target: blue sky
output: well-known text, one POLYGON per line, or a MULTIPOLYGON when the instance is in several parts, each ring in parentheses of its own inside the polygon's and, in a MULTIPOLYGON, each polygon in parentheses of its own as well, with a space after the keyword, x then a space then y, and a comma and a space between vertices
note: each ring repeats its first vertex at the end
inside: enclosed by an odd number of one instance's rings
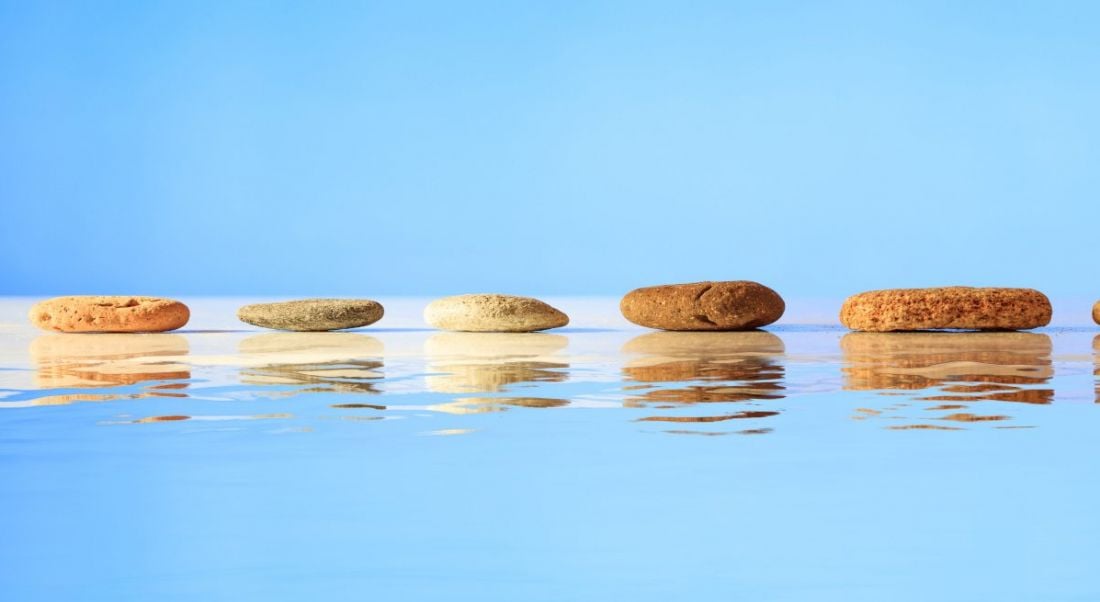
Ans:
POLYGON ((60 3, 0 2, 0 294, 429 295, 481 291, 539 294, 614 294, 647 284, 714 279, 757 279, 789 297, 838 296, 873 288, 951 284, 1035 286, 1053 295, 1100 296, 1096 249, 1100 207, 1100 4, 1088 2, 433 3, 60 3))

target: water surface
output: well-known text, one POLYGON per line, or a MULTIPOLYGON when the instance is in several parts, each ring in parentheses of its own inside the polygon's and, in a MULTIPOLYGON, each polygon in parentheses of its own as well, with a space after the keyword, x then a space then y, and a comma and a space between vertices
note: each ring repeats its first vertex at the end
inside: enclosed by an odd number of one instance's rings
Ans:
POLYGON ((23 318, 30 301, 14 299, 0 306, 0 600, 164 600, 364 600, 1099 600, 1096 476, 1100 449, 1100 329, 1064 326, 1027 333, 862 334, 829 325, 787 324, 749 333, 664 333, 635 328, 618 318, 615 299, 559 300, 574 319, 570 328, 528 335, 449 333, 428 330, 418 319, 421 300, 387 302, 387 318, 375 328, 320 334, 265 332, 235 322, 233 301, 196 301, 191 326, 174 334, 59 335, 34 331, 23 318))

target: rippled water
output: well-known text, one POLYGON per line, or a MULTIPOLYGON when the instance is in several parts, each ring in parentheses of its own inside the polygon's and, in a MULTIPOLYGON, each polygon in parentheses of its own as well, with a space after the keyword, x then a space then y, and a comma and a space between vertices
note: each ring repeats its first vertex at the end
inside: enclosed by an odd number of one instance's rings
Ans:
POLYGON ((1100 435, 1100 328, 1055 328, 1029 333, 863 334, 833 326, 787 325, 750 333, 664 333, 633 328, 618 317, 614 298, 559 302, 574 317, 571 328, 536 334, 446 333, 425 329, 417 318, 421 301, 387 302, 387 318, 376 327, 345 333, 282 333, 245 328, 233 319, 233 301, 196 302, 191 327, 175 334, 60 335, 34 332, 23 319, 29 300, 0 302, 0 599, 637 600, 1097 600, 1100 594, 1096 484, 1100 435))

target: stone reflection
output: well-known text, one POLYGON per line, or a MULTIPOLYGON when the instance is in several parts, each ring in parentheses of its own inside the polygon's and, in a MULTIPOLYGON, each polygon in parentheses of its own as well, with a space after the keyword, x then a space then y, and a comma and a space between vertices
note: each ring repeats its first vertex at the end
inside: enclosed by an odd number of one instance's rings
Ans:
POLYGON ((136 334, 106 333, 102 334, 52 334, 36 337, 29 346, 29 354, 36 368, 35 384, 47 394, 33 399, 34 405, 59 405, 82 401, 101 401, 159 396, 166 397, 186 397, 184 390, 191 375, 190 366, 177 360, 190 352, 186 337, 174 334, 136 334), (48 393, 54 389, 105 389, 117 387, 126 389, 112 392, 48 393), (133 385, 142 385, 136 391, 133 385))
POLYGON ((238 349, 242 366, 240 377, 245 384, 304 386, 293 392, 351 393, 372 394, 379 393, 376 381, 383 377, 383 344, 372 336, 355 333, 267 333, 248 337, 240 342, 238 349))
POLYGON ((563 351, 568 343, 568 338, 561 335, 534 333, 481 333, 447 332, 433 335, 425 342, 424 349, 430 374, 425 378, 429 391, 441 393, 494 393, 507 391, 518 386, 535 383, 565 382, 568 378, 569 361, 563 351))
POLYGON ((527 397, 470 397, 457 399, 451 402, 429 406, 428 409, 451 414, 475 414, 497 412, 502 412, 514 407, 533 408, 556 408, 568 406, 570 401, 563 399, 527 397))
POLYGON ((1013 418, 1004 414, 977 414, 968 410, 970 403, 986 401, 1044 404, 1052 403, 1055 391, 1049 385, 1053 373, 1051 339, 1045 334, 1011 332, 999 333, 849 333, 840 340, 845 362, 843 369, 845 390, 877 391, 884 395, 902 396, 902 401, 881 409, 858 408, 855 419, 882 418, 906 421, 900 410, 911 406, 910 402, 937 402, 915 406, 923 412, 948 412, 938 416, 921 416, 922 419, 955 424, 923 424, 892 426, 888 428, 901 429, 959 430, 959 423, 1000 422, 1013 418))
MULTIPOLYGON (((623 352, 632 357, 623 369, 625 379, 646 384, 626 386, 631 393, 624 403, 628 407, 642 407, 656 409, 683 409, 697 404, 740 403, 752 405, 785 397, 783 357, 785 350, 782 340, 767 331, 748 332, 657 332, 639 336, 624 344, 623 352)), ((777 409, 714 412, 716 406, 709 405, 705 415, 662 414, 640 418, 645 422, 710 423, 737 420, 767 418, 778 414, 777 409)), ((748 429, 754 434, 770 431, 766 429, 748 429)), ((666 431, 672 433, 685 434, 693 431, 666 431)))

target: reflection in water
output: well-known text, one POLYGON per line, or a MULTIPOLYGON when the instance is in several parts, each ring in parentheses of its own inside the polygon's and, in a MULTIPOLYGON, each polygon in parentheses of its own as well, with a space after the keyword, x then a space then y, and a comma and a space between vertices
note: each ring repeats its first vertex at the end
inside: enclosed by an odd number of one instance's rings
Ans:
POLYGON ((103 421, 98 424, 107 425, 146 424, 187 421, 201 422, 203 421, 212 422, 287 419, 293 418, 293 414, 285 413, 272 413, 270 414, 240 415, 208 415, 204 416, 182 415, 157 415, 119 421, 103 421))
POLYGON ((379 393, 374 382, 381 378, 383 346, 380 341, 370 336, 354 333, 266 333, 245 338, 239 345, 242 366, 240 379, 243 383, 261 385, 302 385, 306 387, 293 392, 379 393))
POLYGON ((555 408, 569 406, 569 400, 550 398, 520 397, 471 397, 457 399, 451 402, 429 406, 430 410, 453 414, 475 414, 506 411, 510 407, 539 408, 555 408))
POLYGON ((759 418, 774 416, 779 414, 779 412, 773 411, 742 411, 731 414, 716 416, 654 416, 641 418, 639 421, 678 422, 698 422, 702 423, 711 422, 718 422, 736 419, 759 418))
POLYGON ((176 334, 51 334, 36 337, 29 347, 29 354, 36 368, 35 383, 46 394, 33 399, 33 405, 59 405, 82 401, 104 401, 116 399, 133 399, 152 396, 169 397, 186 397, 187 380, 191 378, 190 366, 174 360, 189 353, 188 339, 176 334), (95 393, 52 393, 56 389, 87 388, 107 388, 128 387, 126 391, 95 393), (138 384, 146 385, 135 391, 131 387, 138 384))
MULTIPOLYGON (((1012 333, 849 333, 840 340, 845 362, 843 369, 846 390, 878 391, 884 395, 904 395, 908 401, 935 401, 935 405, 918 407, 925 411, 949 411, 944 416, 920 418, 960 423, 995 422, 1010 420, 1010 416, 1001 414, 983 415, 965 411, 971 402, 988 401, 1050 404, 1055 393, 1048 383, 1053 375, 1051 340, 1046 334, 1012 333)), ((909 405, 898 403, 885 409, 892 412, 863 408, 857 409, 856 419, 879 418, 906 419, 895 412, 909 405)), ((956 430, 961 427, 923 423, 891 426, 892 429, 919 429, 956 430)))
POLYGON ((1100 334, 1093 338, 1094 361, 1095 393, 1096 403, 1100 404, 1100 334))
MULTIPOLYGON (((624 368, 624 375, 628 380, 650 384, 647 390, 633 384, 624 388, 633 393, 625 402, 626 407, 647 407, 655 409, 671 409, 700 404, 767 401, 781 399, 786 395, 783 382, 784 370, 781 360, 785 350, 782 340, 767 331, 749 332, 660 332, 641 335, 627 342, 623 349, 624 353, 635 355, 624 368), (667 383, 663 387, 652 383, 667 383)), ((714 414, 707 410, 707 415, 664 415, 645 417, 641 421, 666 422, 721 422, 738 419, 763 418, 778 415, 778 411, 744 411, 714 414)), ((755 435, 765 431, 750 428, 755 435)), ((687 431, 666 431, 686 435, 687 431)))
POLYGON ((664 432, 671 434, 684 435, 713 436, 740 435, 753 435, 766 434, 774 431, 770 428, 755 428, 736 431, 708 431, 686 430, 668 430, 664 432))
POLYGON ((932 430, 955 431, 965 430, 959 427, 954 427, 931 424, 922 423, 918 424, 896 425, 885 427, 890 430, 932 430))
POLYGON ((115 424, 143 424, 165 422, 188 421, 219 421, 255 420, 286 419, 293 418, 293 414, 283 413, 274 413, 270 414, 242 415, 241 416, 231 415, 198 416, 178 415, 156 416, 151 416, 115 424))
POLYGON ((429 436, 453 436, 469 434, 475 432, 476 429, 453 428, 451 429, 440 429, 427 432, 422 434, 429 436))
POLYGON ((192 417, 184 415, 168 415, 166 416, 151 416, 131 421, 131 423, 145 423, 164 422, 188 420, 192 417))
POLYGON ((426 377, 426 383, 430 391, 442 393, 491 393, 509 390, 513 384, 563 382, 569 378, 565 370, 569 367, 567 357, 561 353, 568 343, 567 336, 538 333, 481 333, 449 332, 435 334, 426 341, 424 347, 429 372, 436 373, 426 377))
POLYGON ((996 421, 1007 420, 1011 417, 1003 415, 974 415, 976 414, 962 412, 945 415, 940 418, 942 420, 962 422, 973 422, 996 421))

